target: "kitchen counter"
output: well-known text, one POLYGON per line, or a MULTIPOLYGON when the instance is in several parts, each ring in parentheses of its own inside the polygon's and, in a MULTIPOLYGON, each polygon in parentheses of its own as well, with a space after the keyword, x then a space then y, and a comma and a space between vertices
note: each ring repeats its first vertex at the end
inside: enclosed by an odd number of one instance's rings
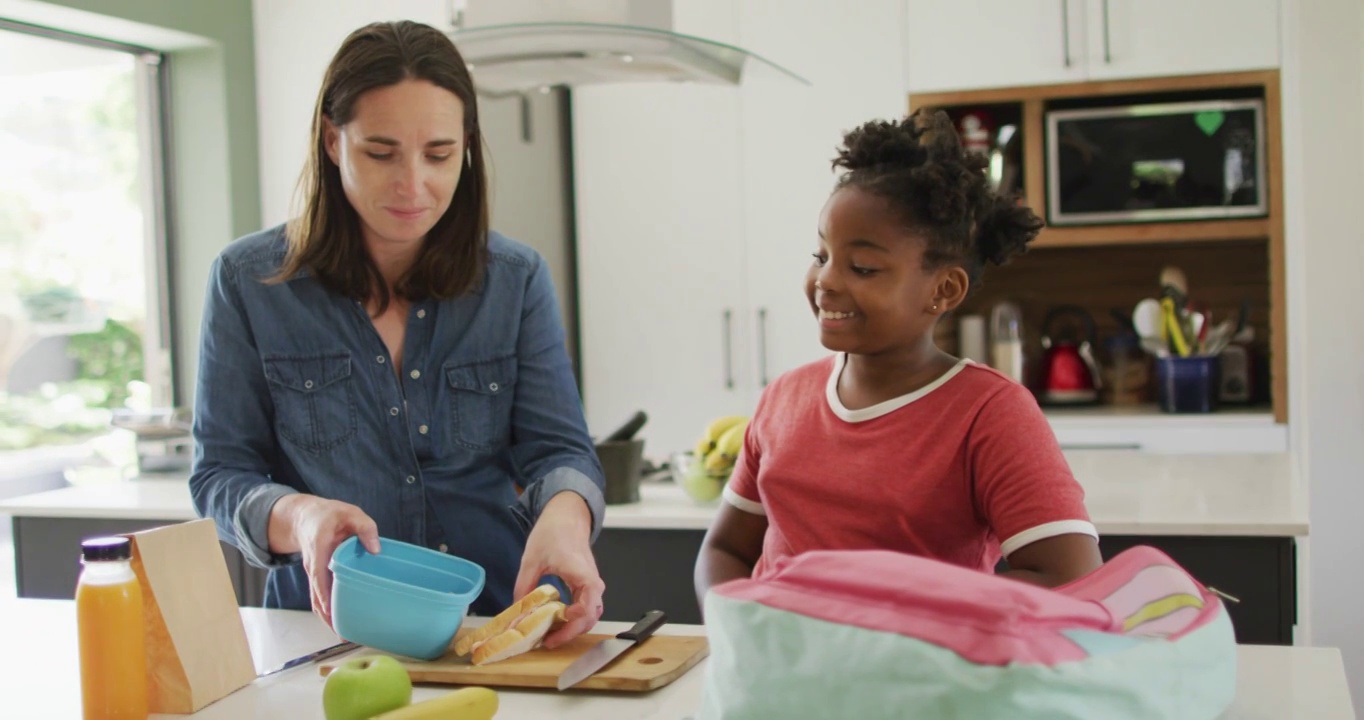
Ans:
MULTIPOLYGON (((10 651, 0 655, 0 704, 9 716, 34 720, 79 718, 79 682, 74 604, 68 601, 14 600, 0 602, 0 633, 10 651)), ((1237 696, 1224 720, 1345 720, 1355 717, 1339 651, 1331 648, 1239 646, 1237 696)), ((609 720, 681 720, 697 709, 707 662, 703 662, 667 687, 645 694, 571 691, 565 692, 499 689, 501 719, 542 718, 609 720)), ((304 720, 322 717, 320 698, 324 681, 314 663, 263 678, 190 716, 196 718, 240 718, 304 720)), ((310 612, 245 608, 241 610, 258 673, 338 641, 334 634, 310 612)), ((414 702, 450 691, 451 686, 421 685, 414 690, 414 702)), ((660 633, 702 635, 704 628, 693 625, 666 625, 660 633)), ((626 623, 602 623, 595 631, 613 633, 625 628, 626 623)))
MULTIPOLYGON (((1284 453, 1248 454, 1166 455, 1123 450, 1066 451, 1066 457, 1086 493, 1087 506, 1098 529, 1103 535, 1306 536, 1309 532, 1304 486, 1297 477, 1291 455, 1284 453)), ((185 477, 162 477, 73 487, 0 501, 0 513, 24 517, 186 520, 195 518, 185 477)), ((698 503, 687 497, 676 483, 643 483, 640 503, 607 506, 606 528, 703 530, 708 528, 720 504, 698 503)))

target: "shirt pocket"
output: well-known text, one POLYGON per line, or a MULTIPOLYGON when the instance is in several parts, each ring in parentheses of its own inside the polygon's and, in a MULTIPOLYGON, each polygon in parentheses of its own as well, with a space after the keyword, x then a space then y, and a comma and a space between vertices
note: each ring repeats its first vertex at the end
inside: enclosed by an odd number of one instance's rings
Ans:
POLYGON ((443 369, 448 387, 451 418, 449 425, 450 441, 467 448, 484 451, 497 449, 509 444, 517 369, 517 362, 514 356, 488 361, 464 364, 446 364, 443 369))
POLYGON ((357 432, 357 418, 354 382, 352 378, 350 357, 346 353, 308 356, 270 357, 264 358, 264 370, 275 406, 275 422, 277 431, 283 438, 304 449, 316 452, 328 450, 352 438, 357 432))

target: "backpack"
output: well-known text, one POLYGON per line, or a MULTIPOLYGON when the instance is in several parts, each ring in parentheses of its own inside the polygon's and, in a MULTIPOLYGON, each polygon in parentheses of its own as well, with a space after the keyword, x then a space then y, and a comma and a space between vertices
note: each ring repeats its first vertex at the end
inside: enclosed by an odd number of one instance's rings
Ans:
POLYGON ((813 551, 784 560, 762 578, 736 580, 713 588, 703 601, 710 648, 697 720, 841 718, 864 720, 899 718, 1044 720, 1153 718, 1210 719, 1219 717, 1234 699, 1236 680, 1236 642, 1223 602, 1166 555, 1146 545, 1123 551, 1092 573, 1054 590, 926 558, 880 550, 813 551))

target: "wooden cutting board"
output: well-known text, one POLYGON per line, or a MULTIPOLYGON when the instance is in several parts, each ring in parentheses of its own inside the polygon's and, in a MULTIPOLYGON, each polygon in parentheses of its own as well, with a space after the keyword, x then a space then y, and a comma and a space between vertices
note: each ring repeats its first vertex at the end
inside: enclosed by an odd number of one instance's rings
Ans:
MULTIPOLYGON (((554 650, 539 648, 499 662, 481 666, 473 666, 467 657, 457 657, 453 651, 431 662, 395 656, 408 671, 414 683, 426 683, 555 689, 558 676, 578 657, 599 642, 613 636, 600 634, 585 634, 554 650)), ((709 648, 705 636, 680 636, 654 635, 622 654, 604 668, 572 688, 581 689, 643 692, 666 686, 688 671, 708 655, 709 648)), ((320 671, 325 677, 341 660, 322 664, 320 671)), ((345 660, 381 653, 367 648, 361 653, 349 656, 345 660)))

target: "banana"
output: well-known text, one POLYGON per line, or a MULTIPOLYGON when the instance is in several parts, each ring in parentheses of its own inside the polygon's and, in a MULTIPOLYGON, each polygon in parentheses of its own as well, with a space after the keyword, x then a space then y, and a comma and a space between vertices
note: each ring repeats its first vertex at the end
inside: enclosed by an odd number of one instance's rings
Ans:
POLYGON ((731 415, 719 417, 713 420, 708 424, 702 437, 698 440, 695 450, 695 455, 698 460, 703 460, 715 449, 720 438, 729 430, 737 424, 747 422, 748 418, 742 415, 731 415))
POLYGON ((493 690, 485 687, 465 687, 441 696, 413 704, 376 716, 373 720, 490 720, 495 716, 499 706, 498 694, 493 690))
POLYGON ((725 475, 731 470, 742 448, 746 428, 748 423, 746 419, 729 428, 716 442, 714 450, 705 458, 705 468, 712 475, 725 475))

